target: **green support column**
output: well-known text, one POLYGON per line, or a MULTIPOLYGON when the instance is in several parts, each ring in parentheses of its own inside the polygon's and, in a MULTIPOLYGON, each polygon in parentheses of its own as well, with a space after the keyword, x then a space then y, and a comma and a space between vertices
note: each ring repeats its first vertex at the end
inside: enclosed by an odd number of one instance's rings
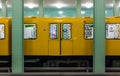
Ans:
POLYGON ((79 17, 81 16, 81 0, 76 0, 76 16, 79 17))
POLYGON ((94 47, 93 58, 93 72, 96 73, 104 73, 105 71, 105 0, 94 0, 94 45, 93 49, 94 47))
POLYGON ((23 34, 24 32, 23 29, 24 31, 23 27, 24 29, 23 25, 24 17, 23 10, 24 6, 23 8, 24 4, 24 2, 23 1, 25 0, 12 0, 12 72, 15 73, 23 73, 24 71, 24 46, 23 48, 24 44, 24 41, 23 43, 24 39, 24 35, 23 34))
POLYGON ((7 0, 2 0, 2 17, 7 17, 7 0))
POLYGON ((39 0, 39 17, 43 17, 44 15, 44 5, 43 0, 39 0))
POLYGON ((114 9, 113 12, 114 16, 119 16, 119 0, 114 0, 114 4, 113 5, 114 9))

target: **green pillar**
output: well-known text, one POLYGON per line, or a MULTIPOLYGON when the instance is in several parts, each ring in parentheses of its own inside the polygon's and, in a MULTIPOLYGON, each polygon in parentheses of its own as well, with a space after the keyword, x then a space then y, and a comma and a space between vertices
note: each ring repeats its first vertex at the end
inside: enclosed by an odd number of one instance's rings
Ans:
POLYGON ((113 5, 114 9, 113 12, 114 16, 119 16, 119 0, 114 0, 114 4, 113 5))
POLYGON ((24 31, 22 30, 24 30, 23 27, 24 29, 23 24, 24 18, 23 9, 24 3, 23 5, 24 1, 23 3, 24 0, 12 0, 12 72, 15 73, 23 73, 24 71, 24 46, 23 48, 24 44, 23 42, 24 40, 24 34, 23 36, 24 31))
POLYGON ((43 17, 44 15, 44 5, 43 0, 39 0, 39 17, 43 17))
POLYGON ((2 0, 2 17, 7 17, 7 0, 2 0))
POLYGON ((104 73, 105 71, 105 0, 94 0, 94 45, 93 49, 94 47, 93 58, 93 72, 96 73, 104 73))
POLYGON ((79 17, 81 16, 81 0, 76 0, 76 16, 79 17))

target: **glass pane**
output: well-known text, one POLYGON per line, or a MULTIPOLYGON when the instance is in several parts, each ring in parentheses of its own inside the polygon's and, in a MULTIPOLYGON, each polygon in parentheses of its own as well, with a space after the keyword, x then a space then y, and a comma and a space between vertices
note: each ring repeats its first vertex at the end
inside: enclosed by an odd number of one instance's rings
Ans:
POLYGON ((8 14, 7 12, 8 17, 12 17, 12 10, 13 12, 12 7, 12 0, 7 0, 7 7, 8 11, 7 9, 8 14))
POLYGON ((38 7, 39 9, 39 0, 24 0, 24 16, 29 16, 27 17, 32 16, 38 16, 39 14, 38 9, 39 11, 38 7))
POLYGON ((93 39, 93 24, 85 24, 85 39, 93 39))
POLYGON ((93 17, 93 0, 81 0, 81 16, 83 17, 88 16, 93 17))
POLYGON ((76 5, 76 0, 44 0, 44 10, 45 8, 44 12, 44 16, 47 17, 76 17, 76 7, 75 3, 76 5))
POLYGON ((58 37, 58 24, 50 24, 50 39, 57 39, 58 37))
POLYGON ((62 38, 65 39, 70 39, 71 37, 71 24, 63 24, 62 29, 62 38))
POLYGON ((5 38, 4 31, 4 24, 0 24, 0 39, 4 39, 5 38))
POLYGON ((104 0, 106 1, 106 5, 105 12, 106 17, 109 17, 113 16, 113 0, 104 0))
POLYGON ((106 38, 109 39, 120 39, 120 24, 107 24, 106 27, 106 38))
POLYGON ((36 37, 36 24, 24 24, 24 39, 35 39, 36 37))

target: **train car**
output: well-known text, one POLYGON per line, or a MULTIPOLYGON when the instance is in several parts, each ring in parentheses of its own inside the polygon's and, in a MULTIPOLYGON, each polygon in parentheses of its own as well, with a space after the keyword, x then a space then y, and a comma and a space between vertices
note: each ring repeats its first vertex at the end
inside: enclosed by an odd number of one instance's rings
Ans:
MULTIPOLYGON (((84 58, 86 58, 87 59, 91 57, 87 57, 85 56, 90 56, 92 52, 91 52, 90 48, 86 49, 86 44, 88 45, 90 45, 89 41, 88 44, 84 40, 83 34, 84 34, 83 30, 84 20, 83 18, 25 18, 24 30, 25 44, 25 50, 24 48, 25 54, 25 58, 26 62, 28 58, 35 60, 35 64, 36 63, 41 66, 56 66, 54 67, 61 66, 72 66, 70 67, 84 65, 84 64, 88 65, 88 61, 85 60, 84 58), (34 32, 34 36, 32 35, 34 32)), ((31 64, 29 65, 27 62, 25 66, 31 66, 31 64)), ((29 59, 28 61, 29 62, 29 59)))
POLYGON ((11 29, 10 31, 11 25, 11 19, 9 18, 0 18, 0 67, 6 66, 9 65, 10 67, 11 55, 10 57, 11 53, 11 32, 10 34, 11 29))

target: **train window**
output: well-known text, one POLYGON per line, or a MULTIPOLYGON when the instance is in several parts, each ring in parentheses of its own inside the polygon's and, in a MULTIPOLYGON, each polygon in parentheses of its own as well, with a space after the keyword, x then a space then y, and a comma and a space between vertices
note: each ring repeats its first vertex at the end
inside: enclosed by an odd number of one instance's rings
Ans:
POLYGON ((4 24, 0 24, 0 39, 4 39, 5 37, 4 26, 4 24))
POLYGON ((85 24, 84 29, 85 27, 84 33, 85 31, 85 39, 93 39, 93 24, 85 24))
POLYGON ((106 24, 106 38, 109 39, 120 39, 120 24, 106 24))
POLYGON ((50 39, 57 39, 58 37, 58 24, 50 24, 50 39))
POLYGON ((63 24, 62 29, 62 38, 65 39, 70 39, 71 37, 71 24, 63 24))
MULTIPOLYGON (((106 39, 120 39, 120 24, 106 24, 106 39)), ((84 30, 85 34, 85 39, 93 39, 93 24, 85 24, 85 32, 84 30)))
POLYGON ((36 32, 37 32, 36 28, 36 24, 24 24, 24 39, 35 39, 36 37, 36 32))

